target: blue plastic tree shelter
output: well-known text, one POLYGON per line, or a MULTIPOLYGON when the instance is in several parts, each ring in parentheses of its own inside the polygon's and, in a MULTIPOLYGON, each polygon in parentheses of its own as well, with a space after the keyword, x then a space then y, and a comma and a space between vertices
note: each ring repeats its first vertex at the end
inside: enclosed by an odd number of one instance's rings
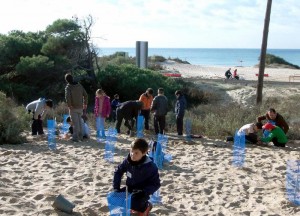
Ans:
POLYGON ((235 134, 234 140, 233 151, 233 166, 239 167, 243 167, 245 159, 245 133, 243 132, 239 133, 238 130, 235 134))
POLYGON ((55 132, 56 124, 55 120, 47 120, 48 136, 48 148, 51 150, 56 150, 56 139, 55 132))

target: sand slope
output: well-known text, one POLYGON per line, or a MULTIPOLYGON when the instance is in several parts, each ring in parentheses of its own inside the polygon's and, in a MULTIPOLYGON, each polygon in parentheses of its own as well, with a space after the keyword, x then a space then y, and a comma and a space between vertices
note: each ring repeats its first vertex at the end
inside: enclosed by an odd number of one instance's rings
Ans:
MULTIPOLYGON (((153 208, 151 215, 287 215, 300 215, 300 209, 287 201, 285 193, 285 175, 287 159, 299 159, 299 142, 291 142, 286 149, 279 149, 267 146, 247 146, 246 162, 243 168, 232 167, 232 146, 221 141, 204 138, 196 139, 189 143, 170 134, 169 139, 168 153, 174 155, 171 163, 165 164, 164 169, 160 171, 162 185, 161 189, 162 203, 153 208)), ((51 206, 57 195, 61 194, 71 201, 76 204, 74 215, 108 215, 108 209, 106 199, 107 193, 112 189, 111 185, 114 168, 128 153, 129 145, 133 138, 122 135, 117 140, 114 163, 109 163, 104 160, 104 143, 98 143, 92 139, 87 142, 73 143, 62 141, 57 141, 58 151, 54 152, 48 150, 46 141, 27 143, 20 145, 0 145, 0 215, 67 215, 59 211, 55 211, 51 206)), ((145 139, 151 139, 148 135, 145 139)))

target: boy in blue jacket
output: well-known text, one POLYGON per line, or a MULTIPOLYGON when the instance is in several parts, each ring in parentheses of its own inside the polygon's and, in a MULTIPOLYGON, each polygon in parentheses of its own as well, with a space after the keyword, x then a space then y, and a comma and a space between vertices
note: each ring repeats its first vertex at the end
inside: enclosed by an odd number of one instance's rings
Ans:
POLYGON ((176 100, 177 98, 175 105, 176 122, 177 130, 178 135, 181 136, 183 135, 183 120, 185 112, 185 111, 187 104, 186 100, 183 94, 180 90, 178 90, 175 92, 176 100))
POLYGON ((130 154, 127 157, 116 169, 114 173, 113 185, 114 191, 119 192, 125 191, 125 188, 120 189, 121 180, 124 173, 126 173, 127 178, 126 181, 126 185, 128 188, 128 192, 131 193, 131 209, 138 212, 142 216, 147 216, 152 208, 152 204, 148 201, 151 195, 160 188, 160 180, 157 166, 153 162, 150 158, 146 155, 148 151, 148 144, 146 140, 139 138, 132 142, 130 154))

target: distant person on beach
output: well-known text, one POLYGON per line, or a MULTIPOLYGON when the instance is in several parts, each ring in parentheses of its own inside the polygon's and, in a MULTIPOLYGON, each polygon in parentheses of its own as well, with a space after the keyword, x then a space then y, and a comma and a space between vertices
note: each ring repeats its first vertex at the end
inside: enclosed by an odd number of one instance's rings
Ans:
POLYGON ((268 123, 264 125, 263 128, 264 129, 268 131, 269 131, 269 133, 267 137, 264 137, 260 138, 259 142, 260 144, 263 143, 273 142, 274 146, 281 147, 285 147, 286 144, 288 140, 284 131, 278 126, 276 126, 271 123, 268 123))
POLYGON ((179 90, 178 89, 175 93, 176 99, 177 99, 175 105, 176 123, 177 129, 177 133, 179 136, 183 135, 183 120, 185 112, 185 111, 187 104, 185 97, 181 91, 179 90))
POLYGON ((114 98, 111 102, 111 119, 114 123, 116 120, 116 112, 117 106, 121 103, 119 97, 119 96, 120 95, 116 94, 115 93, 114 98))
POLYGON ((144 124, 145 130, 149 130, 149 126, 150 110, 153 99, 153 90, 152 88, 148 88, 145 93, 141 94, 139 100, 139 101, 143 102, 143 106, 141 110, 141 114, 144 118, 144 124))
POLYGON ((120 129, 123 119, 125 119, 125 123, 124 124, 128 129, 127 133, 128 135, 132 135, 132 131, 134 126, 135 121, 136 121, 141 109, 143 105, 143 103, 139 101, 127 101, 122 103, 117 107, 116 114, 117 121, 116 124, 116 129, 118 133, 120 133, 120 129))
POLYGON ((166 122, 166 115, 168 111, 168 100, 166 96, 164 94, 164 90, 163 88, 159 88, 158 91, 158 95, 154 97, 153 102, 152 100, 151 109, 150 107, 151 112, 154 112, 154 124, 155 134, 164 134, 166 122))
POLYGON ((225 75, 226 79, 230 79, 232 77, 231 68, 229 68, 225 73, 225 75))
POLYGON ((233 78, 237 79, 238 81, 239 79, 239 77, 237 73, 237 69, 235 69, 233 74, 233 78))
POLYGON ((47 99, 41 98, 40 99, 33 101, 26 106, 26 110, 30 113, 32 112, 33 115, 31 128, 32 130, 32 134, 33 136, 40 135, 44 136, 43 125, 43 120, 47 114, 49 110, 53 107, 53 103, 51 99, 47 99))
POLYGON ((82 111, 87 109, 88 97, 87 93, 81 84, 73 80, 73 76, 70 74, 66 74, 65 77, 67 84, 65 88, 65 98, 67 105, 69 109, 69 114, 71 117, 73 124, 73 132, 71 141, 76 142, 83 140, 83 133, 81 125, 81 121, 83 113, 84 112, 82 111))
POLYGON ((132 142, 130 152, 125 160, 115 169, 113 181, 113 187, 115 192, 126 192, 126 187, 121 188, 121 183, 122 177, 126 172, 126 185, 128 188, 128 192, 131 193, 131 210, 135 211, 140 215, 148 215, 152 208, 152 204, 148 201, 151 195, 155 192, 160 188, 160 180, 157 166, 147 155, 148 150, 149 146, 146 140, 142 139, 137 139, 132 142))
MULTIPOLYGON (((245 135, 245 139, 250 143, 255 144, 259 141, 258 140, 257 132, 262 129, 262 123, 258 122, 254 123, 247 124, 241 127, 238 131, 239 134, 243 132, 245 135)), ((230 136, 226 138, 226 141, 234 141, 234 137, 230 136)))
POLYGON ((279 127, 283 130, 286 135, 287 131, 288 133, 289 127, 287 123, 283 117, 283 116, 276 112, 277 111, 273 108, 270 108, 265 115, 264 115, 257 117, 257 122, 261 122, 261 123, 266 120, 267 123, 271 123, 279 127))

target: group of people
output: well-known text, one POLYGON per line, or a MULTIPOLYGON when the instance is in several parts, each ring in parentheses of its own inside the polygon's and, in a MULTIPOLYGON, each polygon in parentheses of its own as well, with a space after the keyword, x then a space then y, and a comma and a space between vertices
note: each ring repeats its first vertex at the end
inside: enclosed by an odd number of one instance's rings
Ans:
POLYGON ((233 75, 231 72, 231 68, 229 68, 225 73, 226 80, 227 79, 234 79, 239 80, 240 78, 238 74, 237 73, 237 69, 234 70, 233 75))
MULTIPOLYGON (((273 142, 274 146, 281 147, 285 147, 288 140, 286 135, 287 131, 288 133, 289 127, 283 116, 276 112, 275 108, 270 108, 265 115, 260 116, 256 118, 256 123, 253 123, 247 124, 243 126, 239 129, 238 134, 244 133, 245 134, 245 138, 247 142, 255 144, 261 144, 266 143, 273 142), (258 133, 260 130, 264 130, 262 132, 262 136, 260 137, 259 138, 258 133), (265 124, 262 123, 264 122, 265 124)), ((233 141, 233 137, 227 137, 226 141, 233 141)))
MULTIPOLYGON (((130 152, 121 164, 115 169, 113 181, 113 188, 115 192, 123 192, 127 189, 131 196, 131 205, 132 213, 136 213, 139 215, 148 215, 152 208, 152 204, 148 201, 150 196, 160 188, 161 184, 158 169, 151 158, 147 155, 149 148, 148 142, 144 139, 137 138, 132 142, 130 152), (126 187, 121 187, 121 181, 122 177, 126 172, 126 187)), ((153 89, 148 88, 145 93, 141 94, 138 100, 127 101, 122 103, 119 100, 119 95, 114 95, 112 102, 101 88, 96 91, 94 111, 95 116, 104 128, 105 119, 109 117, 111 113, 116 122, 116 129, 119 134, 123 118, 129 133, 133 129, 135 121, 140 114, 144 117, 144 124, 145 130, 149 130, 149 120, 152 112, 153 114, 154 128, 155 134, 164 134, 166 122, 166 115, 168 111, 168 100, 164 93, 163 88, 159 88, 156 96, 154 97, 153 89)), ((289 127, 283 116, 276 112, 274 108, 270 108, 265 115, 257 117, 256 123, 247 124, 240 128, 238 134, 244 133, 246 141, 252 143, 257 144, 273 142, 274 146, 285 147, 287 140, 286 134, 289 129, 289 127), (263 129, 263 136, 259 137, 257 132, 263 129)), ((72 74, 68 74, 64 77, 67 83, 65 90, 65 97, 69 112, 68 122, 72 128, 71 132, 72 136, 71 140, 75 142, 83 139, 86 134, 84 130, 82 117, 83 111, 87 108, 88 98, 86 91, 80 83, 74 82, 72 74)), ((33 112, 32 135, 44 135, 42 121, 47 113, 53 106, 52 100, 41 98, 30 103, 26 107, 29 113, 33 112)), ((183 135, 183 120, 187 103, 183 93, 179 90, 175 91, 176 99, 175 108, 177 131, 179 136, 183 135)), ((227 140, 233 140, 233 137, 228 137, 227 140)), ((105 129, 100 127, 100 131, 105 129)))
MULTIPOLYGON (((150 129, 149 124, 151 113, 153 113, 153 122, 155 134, 164 134, 166 125, 166 117, 168 110, 168 100, 164 93, 164 88, 159 88, 156 97, 152 88, 148 88, 144 93, 140 95, 139 100, 132 100, 121 103, 118 94, 114 94, 114 98, 111 102, 109 97, 105 94, 104 90, 100 89, 96 90, 94 112, 97 124, 97 131, 99 136, 105 136, 104 131, 105 120, 111 116, 111 119, 116 122, 115 126, 118 133, 120 133, 122 121, 125 120, 124 125, 128 128, 127 133, 131 135, 139 115, 143 116, 144 120, 144 128, 147 132, 150 129)), ((66 74, 65 77, 67 84, 65 88, 65 98, 70 117, 68 122, 72 128, 70 131, 72 137, 70 139, 71 141, 76 142, 82 141, 84 137, 88 137, 86 133, 85 121, 83 121, 83 111, 87 109, 88 99, 88 94, 82 85, 74 80, 72 74, 66 74)), ((49 110, 53 107, 53 103, 51 99, 41 98, 28 104, 26 108, 29 112, 33 111, 32 134, 33 136, 40 135, 44 135, 43 126, 42 122, 49 110)), ((186 107, 186 100, 183 94, 179 89, 175 93, 176 98, 175 111, 176 116, 177 132, 179 136, 183 135, 183 119, 186 107)))
MULTIPOLYGON (((140 95, 139 100, 133 101, 127 101, 120 104, 119 105, 116 110, 116 115, 117 119, 116 126, 117 132, 120 133, 120 129, 123 118, 125 121, 125 125, 128 129, 127 133, 130 134, 133 128, 139 114, 144 117, 144 128, 147 132, 149 129, 149 121, 151 113, 153 113, 153 120, 154 130, 155 134, 164 134, 166 125, 166 117, 168 110, 168 100, 164 93, 164 88, 159 88, 157 92, 157 96, 153 97, 154 92, 152 88, 148 88, 145 93, 140 95)), ((186 100, 182 92, 179 90, 175 92, 177 100, 176 99, 175 109, 177 129, 177 132, 179 136, 183 134, 183 119, 186 107, 186 100)))

